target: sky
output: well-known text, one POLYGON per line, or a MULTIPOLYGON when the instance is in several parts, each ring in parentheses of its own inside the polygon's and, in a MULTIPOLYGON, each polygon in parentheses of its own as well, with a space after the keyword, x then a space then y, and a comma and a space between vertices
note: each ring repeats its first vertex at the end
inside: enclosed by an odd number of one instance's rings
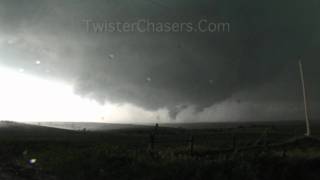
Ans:
POLYGON ((24 121, 91 121, 129 123, 246 121, 281 120, 300 119, 304 117, 303 103, 298 64, 298 60, 302 58, 310 105, 311 117, 315 119, 319 117, 320 98, 319 71, 320 14, 318 1, 291 1, 223 0, 95 0, 88 1, 82 0, 58 1, 42 0, 0 0, 0 84, 0 119, 24 121), (180 24, 181 29, 165 31, 143 31, 118 29, 113 31, 98 28, 109 23, 133 24, 136 22, 148 22, 161 24, 180 24), (229 24, 224 31, 199 31, 199 22, 205 30, 210 25, 229 24), (187 23, 197 26, 198 31, 188 32, 187 23))

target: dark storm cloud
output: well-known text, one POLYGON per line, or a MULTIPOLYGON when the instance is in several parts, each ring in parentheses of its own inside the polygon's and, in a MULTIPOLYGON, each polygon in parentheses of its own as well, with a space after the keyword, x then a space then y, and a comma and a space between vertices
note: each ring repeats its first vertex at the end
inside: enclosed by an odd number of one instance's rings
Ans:
POLYGON ((7 58, 2 63, 15 67, 22 67, 43 76, 50 69, 50 76, 66 79, 74 84, 76 93, 94 98, 101 102, 110 101, 117 103, 130 103, 152 110, 165 107, 170 109, 173 117, 190 105, 199 110, 231 98, 240 103, 254 99, 253 102, 279 104, 288 102, 299 103, 300 99, 299 79, 297 65, 298 56, 302 56, 305 63, 306 73, 313 101, 318 102, 320 97, 316 93, 319 89, 316 78, 319 74, 318 68, 320 64, 318 60, 319 34, 319 3, 315 1, 276 1, 260 2, 252 0, 240 1, 231 0, 201 1, 138 0, 132 1, 97 0, 93 1, 2 1, 0 8, 1 33, 5 40, 1 45, 2 56, 7 58), (186 22, 207 19, 230 23, 231 32, 199 33, 100 33, 86 32, 84 20, 133 21, 140 18, 164 22, 186 22), (33 64, 35 59, 41 59, 42 63, 40 67, 33 64), (13 39, 13 43, 8 44, 7 39, 13 39), (241 96, 232 96, 240 92, 241 96))

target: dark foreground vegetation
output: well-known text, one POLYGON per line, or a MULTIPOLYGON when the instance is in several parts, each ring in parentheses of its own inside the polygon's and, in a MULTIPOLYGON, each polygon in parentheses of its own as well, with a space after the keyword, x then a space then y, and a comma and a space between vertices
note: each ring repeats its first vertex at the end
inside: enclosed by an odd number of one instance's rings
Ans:
POLYGON ((304 127, 303 123, 253 124, 246 124, 229 127, 227 126, 214 128, 214 124, 206 129, 179 128, 159 127, 146 127, 107 131, 73 131, 5 122, 6 125, 0 128, 0 179, 52 179, 81 180, 118 179, 175 180, 180 179, 187 180, 192 179, 243 180, 312 179, 320 179, 320 142, 317 138, 320 128, 315 125, 313 130, 314 136, 308 138, 303 136, 304 127))

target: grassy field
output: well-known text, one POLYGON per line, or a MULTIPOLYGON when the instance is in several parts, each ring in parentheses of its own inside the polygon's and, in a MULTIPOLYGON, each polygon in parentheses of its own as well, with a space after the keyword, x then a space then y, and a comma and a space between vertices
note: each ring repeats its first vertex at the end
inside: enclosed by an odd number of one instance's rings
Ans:
POLYGON ((159 128, 144 126, 137 126, 133 128, 125 126, 119 129, 107 130, 100 129, 95 131, 69 130, 8 122, 0 122, 0 179, 86 179, 152 179, 156 180, 167 179, 244 179, 248 180, 265 179, 318 179, 320 172, 320 142, 317 138, 320 134, 320 126, 313 125, 313 138, 303 138, 304 128, 303 122, 294 121, 292 122, 270 123, 245 123, 207 124, 203 123, 195 124, 160 124, 159 128))

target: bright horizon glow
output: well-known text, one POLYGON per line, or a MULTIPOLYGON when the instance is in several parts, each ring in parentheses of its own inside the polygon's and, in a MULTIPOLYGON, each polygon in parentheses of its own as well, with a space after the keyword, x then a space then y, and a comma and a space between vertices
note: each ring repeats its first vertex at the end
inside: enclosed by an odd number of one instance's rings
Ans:
POLYGON ((159 112, 153 112, 147 111, 129 104, 120 105, 116 105, 109 103, 102 105, 93 100, 84 98, 75 94, 74 94, 72 86, 61 83, 43 79, 27 74, 19 69, 15 71, 7 68, 0 67, 0 81, 1 85, 0 92, 0 120, 8 120, 26 122, 60 121, 77 122, 101 122, 124 123, 131 123, 135 116, 140 117, 142 121, 135 121, 135 123, 143 123, 157 118, 159 112))
POLYGON ((82 98, 74 94, 72 87, 62 83, 57 82, 53 82, 35 77, 36 76, 29 75, 19 70, 15 71, 4 68, 0 68, 0 81, 1 85, 0 94, 0 119, 3 120, 26 121, 99 121, 104 113, 108 113, 108 104, 102 106, 92 100, 82 98))

